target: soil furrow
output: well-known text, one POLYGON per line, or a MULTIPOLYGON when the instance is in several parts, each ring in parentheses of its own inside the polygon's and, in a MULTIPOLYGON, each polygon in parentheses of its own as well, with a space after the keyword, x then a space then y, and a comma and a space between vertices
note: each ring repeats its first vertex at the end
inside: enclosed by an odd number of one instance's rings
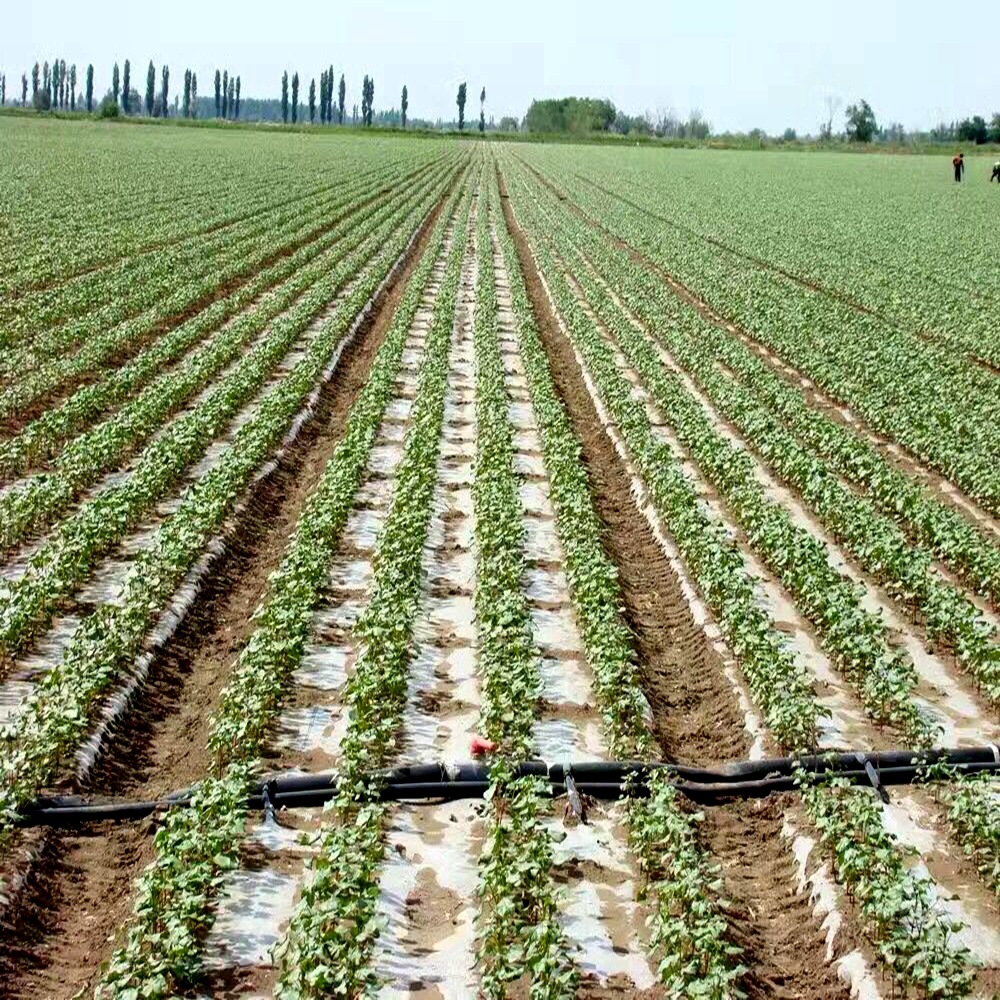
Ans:
MULTIPOLYGON (((748 744, 741 713, 719 655, 692 616, 680 582, 635 504, 626 472, 600 420, 571 347, 551 309, 529 245, 512 212, 501 175, 501 195, 508 228, 514 238, 536 320, 561 397, 580 440, 596 507, 606 527, 606 549, 620 571, 626 618, 635 633, 642 666, 643 687, 653 709, 655 733, 667 758, 706 764, 745 757, 748 744)), ((731 915, 747 966, 746 987, 751 996, 848 997, 849 991, 823 959, 823 934, 807 896, 795 893, 790 850, 780 837, 782 810, 767 802, 730 804, 713 810, 703 829, 704 844, 721 863, 733 905, 731 915)))

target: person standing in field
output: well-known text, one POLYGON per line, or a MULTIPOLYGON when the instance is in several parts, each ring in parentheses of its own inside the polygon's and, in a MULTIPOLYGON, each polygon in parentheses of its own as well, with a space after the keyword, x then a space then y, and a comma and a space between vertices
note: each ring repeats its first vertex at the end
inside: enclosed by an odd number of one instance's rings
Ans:
POLYGON ((990 183, 991 182, 996 179, 1000 184, 1000 161, 997 161, 994 165, 990 179, 990 183))
POLYGON ((955 182, 961 182, 965 167, 964 164, 964 154, 960 152, 953 158, 954 178, 955 182))

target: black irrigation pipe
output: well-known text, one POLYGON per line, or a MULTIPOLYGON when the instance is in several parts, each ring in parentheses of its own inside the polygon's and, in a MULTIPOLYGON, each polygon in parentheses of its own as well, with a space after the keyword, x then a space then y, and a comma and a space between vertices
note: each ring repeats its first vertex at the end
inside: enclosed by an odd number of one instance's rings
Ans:
MULTIPOLYGON (((958 774, 992 773, 1000 777, 1000 750, 992 745, 982 748, 871 753, 855 752, 733 763, 717 769, 703 769, 671 764, 632 762, 594 762, 549 765, 542 761, 527 761, 517 766, 517 775, 534 775, 548 780, 553 798, 568 793, 572 802, 580 796, 606 800, 617 800, 626 794, 640 798, 649 792, 645 778, 655 769, 670 772, 677 790, 697 803, 710 805, 735 798, 763 797, 775 793, 797 790, 797 773, 843 777, 853 784, 873 787, 887 801, 886 786, 903 785, 927 779, 927 766, 939 764, 958 774)), ((372 773, 371 780, 381 799, 390 801, 451 800, 480 798, 489 786, 489 764, 436 764, 410 766, 372 773)), ((86 821, 129 820, 145 818, 172 806, 188 806, 191 792, 185 789, 155 801, 94 802, 77 796, 42 797, 23 810, 20 825, 75 825, 86 821)), ((260 783, 245 802, 249 811, 321 806, 337 794, 337 777, 335 773, 278 775, 260 783)))

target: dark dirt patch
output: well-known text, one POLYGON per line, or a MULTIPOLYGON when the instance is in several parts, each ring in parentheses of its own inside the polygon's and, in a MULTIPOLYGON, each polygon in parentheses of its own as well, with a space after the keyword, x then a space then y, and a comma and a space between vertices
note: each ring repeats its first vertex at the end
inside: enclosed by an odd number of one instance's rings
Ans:
MULTIPOLYGON (((736 801, 704 810, 704 820, 700 827, 701 841, 721 864, 728 898, 732 905, 728 913, 734 942, 745 950, 741 960, 751 969, 742 986, 752 1000, 760 998, 827 1000, 847 997, 850 991, 838 978, 835 968, 824 964, 825 934, 812 914, 807 895, 796 895, 797 873, 789 842, 781 836, 783 817, 798 802, 795 796, 781 795, 759 800, 736 801)), ((847 920, 838 937, 838 954, 844 947, 843 935, 850 933, 847 920)))
POLYGON ((736 699, 723 673, 721 660, 702 629, 695 623, 678 580, 648 524, 634 503, 628 474, 603 427, 572 350, 551 310, 527 243, 504 198, 505 214, 517 247, 536 320, 558 390, 581 446, 597 513, 605 528, 604 547, 619 571, 627 621, 636 637, 643 687, 653 709, 655 734, 665 753, 680 762, 707 765, 745 756, 748 745, 736 699))

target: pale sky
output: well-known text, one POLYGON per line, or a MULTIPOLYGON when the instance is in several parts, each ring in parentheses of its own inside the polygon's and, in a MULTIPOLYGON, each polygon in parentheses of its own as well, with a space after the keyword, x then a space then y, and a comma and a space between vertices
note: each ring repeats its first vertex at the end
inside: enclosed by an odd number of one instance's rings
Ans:
POLYGON ((880 122, 925 128, 941 120, 1000 111, 1000 6, 992 0, 677 0, 644 3, 633 0, 498 0, 494 3, 447 0, 291 0, 173 0, 169 3, 113 0, 3 0, 0 9, 0 71, 7 72, 8 98, 19 91, 20 74, 35 61, 59 57, 82 68, 93 61, 97 95, 108 89, 113 61, 130 58, 140 92, 149 60, 170 65, 175 93, 187 66, 198 72, 200 95, 209 95, 216 65, 241 75, 244 96, 279 96, 282 70, 299 71, 305 95, 309 80, 332 62, 336 75, 347 74, 348 106, 359 100, 363 74, 375 76, 375 110, 398 105, 401 85, 408 84, 411 117, 454 118, 457 83, 468 80, 467 118, 477 117, 479 90, 486 85, 488 114, 522 116, 532 97, 577 96, 608 97, 630 114, 669 106, 683 115, 697 106, 716 129, 815 132, 825 116, 825 96, 836 95, 845 104, 863 95, 873 106, 880 122))

